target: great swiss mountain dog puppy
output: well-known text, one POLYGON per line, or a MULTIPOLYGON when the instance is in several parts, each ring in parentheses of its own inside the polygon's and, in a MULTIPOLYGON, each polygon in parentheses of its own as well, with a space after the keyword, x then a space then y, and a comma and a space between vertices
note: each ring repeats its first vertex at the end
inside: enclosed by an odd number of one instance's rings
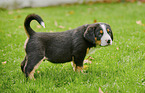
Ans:
POLYGON ((80 72, 80 71, 83 72, 83 62, 86 55, 87 50, 91 48, 91 47, 95 47, 96 45, 105 46, 112 45, 113 38, 113 34, 111 28, 108 24, 104 23, 98 23, 83 25, 77 28, 70 30, 62 32, 55 32, 51 33, 45 32, 35 32, 30 26, 30 22, 33 20, 35 20, 41 25, 45 28, 44 22, 40 16, 35 14, 31 14, 27 16, 25 20, 24 25, 25 30, 28 37, 26 41, 25 42, 25 46, 24 46, 26 54, 25 58, 24 59, 21 64, 21 71, 25 73, 26 77, 34 78, 34 74, 35 70, 38 66, 42 60, 46 59, 51 62, 54 63, 63 63, 73 61, 74 65, 74 70, 80 72))

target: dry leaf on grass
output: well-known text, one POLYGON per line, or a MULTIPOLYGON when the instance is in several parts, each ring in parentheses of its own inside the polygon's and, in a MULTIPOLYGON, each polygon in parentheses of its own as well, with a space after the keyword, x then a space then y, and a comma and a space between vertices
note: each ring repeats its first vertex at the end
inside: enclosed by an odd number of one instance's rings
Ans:
POLYGON ((66 27, 59 25, 61 26, 57 26, 60 28, 64 28, 66 27))
POLYGON ((93 60, 94 58, 90 56, 86 59, 93 60))
POLYGON ((9 11, 8 13, 9 15, 13 14, 13 11, 9 11))
POLYGON ((21 15, 18 15, 13 18, 15 19, 21 18, 21 15))
POLYGON ((18 28, 22 28, 22 26, 18 26, 18 28))
POLYGON ((68 12, 70 15, 74 14, 74 11, 73 10, 68 12))
POLYGON ((87 63, 91 64, 93 59, 95 59, 93 57, 89 56, 85 61, 84 59, 84 64, 87 63), (91 60, 91 61, 90 62, 90 60, 91 60))
POLYGON ((39 25, 37 25, 37 28, 41 28, 41 26, 39 25))
POLYGON ((92 62, 93 61, 89 61, 88 59, 86 60, 84 60, 84 64, 87 63, 91 64, 92 62))
POLYGON ((119 50, 119 47, 115 48, 118 50, 119 50))
POLYGON ((94 23, 97 23, 97 20, 95 18, 94 23))
POLYGON ((38 75, 40 72, 41 71, 37 71, 38 75))
POLYGON ((59 28, 63 28, 61 29, 66 28, 64 26, 60 25, 58 27, 58 22, 56 21, 54 21, 54 25, 59 28))
POLYGON ((7 34, 7 36, 11 37, 11 34, 7 34))
POLYGON ((145 24, 143 24, 141 20, 137 20, 139 21, 136 21, 136 24, 143 26, 145 26, 145 24))
POLYGON ((6 61, 2 62, 2 64, 4 65, 8 62, 6 61))
POLYGON ((54 25, 57 26, 58 26, 58 25, 57 21, 54 21, 54 25))
POLYGON ((49 32, 51 33, 55 31, 50 30, 49 32))
POLYGON ((137 21, 136 20, 136 24, 142 25, 142 24, 141 20, 137 21))

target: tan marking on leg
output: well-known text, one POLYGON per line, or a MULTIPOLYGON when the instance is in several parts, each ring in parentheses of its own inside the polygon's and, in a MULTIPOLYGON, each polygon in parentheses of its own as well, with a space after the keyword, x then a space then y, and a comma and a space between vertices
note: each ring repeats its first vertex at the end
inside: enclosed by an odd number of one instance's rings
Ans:
POLYGON ((77 72, 79 72, 83 73, 83 67, 79 66, 76 67, 77 72))
POLYGON ((28 59, 26 55, 26 60, 25 65, 23 69, 23 70, 25 74, 25 68, 27 65, 28 59))
POLYGON ((87 55, 89 52, 89 48, 87 48, 87 55))
POLYGON ((25 51, 26 50, 26 46, 28 42, 29 38, 28 37, 25 41, 24 46, 25 51))
POLYGON ((32 79, 36 80, 34 77, 35 70, 36 70, 41 63, 46 57, 45 57, 40 61, 38 61, 40 62, 36 64, 31 72, 30 71, 29 78, 32 79))
POLYGON ((76 64, 74 62, 74 55, 72 58, 72 62, 71 63, 74 71, 76 71, 76 64))
POLYGON ((24 25, 25 32, 28 38, 30 37, 30 36, 27 31, 24 25))

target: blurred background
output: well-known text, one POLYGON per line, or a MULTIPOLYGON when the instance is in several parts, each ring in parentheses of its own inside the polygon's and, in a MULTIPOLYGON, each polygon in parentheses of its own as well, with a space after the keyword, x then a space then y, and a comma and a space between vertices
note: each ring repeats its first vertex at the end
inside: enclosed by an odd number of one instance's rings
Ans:
POLYGON ((42 7, 51 6, 60 5, 71 4, 75 4, 90 3, 119 3, 123 2, 121 3, 128 2, 136 2, 140 3, 144 2, 145 4, 145 0, 0 0, 0 8, 9 9, 16 9, 20 8, 35 7, 42 7))

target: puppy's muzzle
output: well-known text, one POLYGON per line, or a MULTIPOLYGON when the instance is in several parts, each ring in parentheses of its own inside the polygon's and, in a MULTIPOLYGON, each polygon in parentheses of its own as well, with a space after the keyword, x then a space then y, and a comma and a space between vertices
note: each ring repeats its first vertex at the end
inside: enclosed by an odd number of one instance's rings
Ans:
POLYGON ((110 44, 110 41, 112 40, 107 40, 107 43, 110 44))

